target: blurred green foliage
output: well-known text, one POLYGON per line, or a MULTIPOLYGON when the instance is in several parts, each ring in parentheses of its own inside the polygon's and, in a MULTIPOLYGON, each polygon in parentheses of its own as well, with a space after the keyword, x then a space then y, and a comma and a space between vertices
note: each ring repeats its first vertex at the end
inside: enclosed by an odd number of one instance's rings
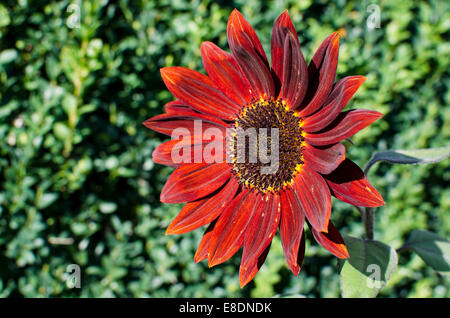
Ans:
MULTIPOLYGON (((195 265, 193 258, 203 230, 179 236, 164 236, 165 228, 180 209, 180 205, 167 205, 159 203, 159 192, 172 169, 153 164, 150 153, 165 137, 147 129, 140 124, 148 118, 162 112, 162 105, 173 99, 160 78, 159 69, 164 66, 179 65, 203 71, 199 47, 202 41, 212 41, 227 49, 226 24, 232 8, 238 8, 256 29, 265 49, 269 53, 272 24, 279 14, 288 9, 298 32, 304 54, 308 61, 321 41, 331 32, 340 29, 346 34, 341 42, 338 78, 357 74, 369 77, 349 107, 373 109, 386 114, 383 118, 354 137, 347 155, 363 166, 375 150, 424 148, 448 145, 450 140, 450 41, 450 3, 445 0, 423 1, 314 1, 310 0, 278 1, 240 0, 236 1, 180 0, 126 1, 49 1, 5 0, 0 5, 0 297, 53 297, 212 297, 267 296, 297 294, 334 298, 340 295, 336 259, 313 241, 309 232, 304 266, 298 278, 292 275, 285 264, 279 239, 275 239, 265 265, 252 283, 240 290, 238 283, 239 254, 223 265, 209 270, 204 262, 195 265), (68 264, 79 264, 81 268, 81 289, 66 287, 68 264), (380 28, 368 29, 367 20, 372 13, 367 7, 372 3, 379 5, 380 28), (81 14, 78 26, 76 18, 77 7, 81 14)), ((384 163, 371 170, 369 177, 385 198, 387 205, 376 212, 376 239, 396 248, 400 247, 413 229, 428 229, 448 238, 450 231, 450 172, 448 160, 435 165, 419 166, 392 166, 384 163)), ((449 279, 434 272, 417 256, 408 252, 400 255, 399 265, 380 297, 450 297, 449 279)), ((332 219, 344 235, 362 236, 361 216, 350 205, 335 201, 332 219)))

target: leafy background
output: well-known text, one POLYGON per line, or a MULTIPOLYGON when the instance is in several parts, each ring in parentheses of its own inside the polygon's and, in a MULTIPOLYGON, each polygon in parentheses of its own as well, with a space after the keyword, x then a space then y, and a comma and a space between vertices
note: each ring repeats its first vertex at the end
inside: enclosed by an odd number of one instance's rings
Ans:
MULTIPOLYGON (((250 0, 228 1, 187 0, 129 1, 17 1, 5 0, 0 6, 0 297, 223 297, 291 295, 300 294, 310 297, 340 297, 337 260, 313 241, 308 231, 305 262, 299 277, 292 276, 284 261, 279 240, 275 239, 265 264, 253 282, 241 290, 238 284, 239 255, 222 265, 209 269, 204 262, 195 265, 193 257, 203 230, 179 236, 164 236, 164 230, 180 209, 180 205, 166 205, 159 202, 159 192, 172 169, 153 164, 150 153, 165 137, 147 129, 140 123, 162 111, 162 106, 173 99, 164 86, 159 73, 160 67, 179 65, 203 71, 199 48, 202 41, 212 41, 226 49, 226 23, 232 8, 238 8, 257 30, 266 52, 270 52, 270 37, 273 22, 285 9, 289 11, 297 30, 305 57, 309 60, 321 41, 337 28, 346 35, 341 42, 338 78, 357 74, 369 77, 348 107, 379 110, 385 117, 352 138, 354 145, 349 145, 348 156, 363 167, 375 150, 424 148, 449 145, 450 135, 450 42, 450 3, 444 0, 426 1, 266 1, 250 0), (71 289, 66 286, 68 264, 81 265, 81 289, 71 289), (371 2, 380 6, 381 27, 369 30, 366 23, 371 2), (74 12, 67 10, 71 2, 81 8, 80 28, 68 28, 74 12)), ((427 229, 448 238, 450 233, 450 168, 447 160, 434 165, 418 166, 392 166, 383 162, 372 169, 369 177, 388 203, 376 212, 375 238, 398 249, 414 229, 427 229)), ((400 253, 399 266, 379 297, 450 297, 450 279, 433 272, 415 253, 400 253)), ((364 236, 360 214, 350 205, 335 201, 332 218, 343 235, 364 236)))

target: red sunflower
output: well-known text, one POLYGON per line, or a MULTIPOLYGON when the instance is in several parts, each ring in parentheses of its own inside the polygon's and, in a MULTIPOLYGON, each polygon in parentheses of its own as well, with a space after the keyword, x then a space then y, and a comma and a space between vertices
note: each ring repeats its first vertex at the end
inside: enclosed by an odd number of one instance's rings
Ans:
POLYGON ((338 258, 348 258, 348 253, 342 238, 330 220, 332 195, 345 202, 361 207, 376 207, 384 204, 382 197, 368 181, 359 167, 345 156, 345 147, 339 142, 350 137, 382 116, 379 112, 355 109, 341 112, 358 88, 366 79, 362 76, 349 76, 335 82, 339 45, 339 34, 335 32, 326 38, 307 65, 302 53, 296 31, 286 10, 275 22, 271 42, 271 68, 261 44, 253 28, 238 11, 234 10, 229 17, 227 33, 231 54, 222 50, 211 42, 204 42, 200 48, 207 75, 181 67, 169 67, 161 69, 162 77, 167 87, 177 99, 165 106, 165 113, 144 121, 144 126, 169 136, 177 128, 184 128, 193 135, 185 144, 192 145, 192 150, 203 150, 212 141, 202 136, 195 136, 195 121, 202 121, 202 132, 209 128, 216 128, 226 134, 226 128, 250 128, 275 127, 279 129, 279 168, 272 174, 262 174, 260 168, 262 164, 236 161, 219 162, 175 163, 171 155, 179 140, 171 140, 163 143, 154 150, 153 155, 154 162, 176 167, 161 192, 161 201, 165 203, 187 203, 167 229, 166 234, 182 234, 209 224, 195 255, 195 262, 207 259, 210 267, 224 262, 243 247, 240 269, 240 285, 244 286, 251 281, 264 261, 275 233, 279 228, 282 245, 287 263, 294 274, 298 275, 303 260, 305 245, 304 223, 307 223, 316 241, 338 258))

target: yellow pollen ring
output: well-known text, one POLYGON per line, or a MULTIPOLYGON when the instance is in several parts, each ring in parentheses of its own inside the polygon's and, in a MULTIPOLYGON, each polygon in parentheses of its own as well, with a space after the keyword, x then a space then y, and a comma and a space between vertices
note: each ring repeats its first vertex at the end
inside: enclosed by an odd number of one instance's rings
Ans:
MULTIPOLYGON (((261 97, 257 99, 254 99, 246 105, 242 107, 240 113, 235 121, 235 126, 246 131, 247 129, 276 128, 280 129, 280 165, 276 172, 268 174, 261 174, 260 168, 267 163, 251 163, 247 161, 238 163, 234 155, 231 156, 232 160, 231 164, 233 174, 238 180, 240 184, 250 189, 259 191, 261 193, 277 193, 284 188, 293 185, 296 175, 302 171, 303 167, 303 157, 302 150, 306 145, 304 138, 306 132, 302 129, 303 123, 303 119, 294 110, 290 109, 288 103, 281 99, 266 99, 261 97)), ((232 147, 231 152, 236 151, 235 147, 235 143, 231 143, 232 147)), ((233 138, 237 138, 237 133, 232 133, 233 138)))

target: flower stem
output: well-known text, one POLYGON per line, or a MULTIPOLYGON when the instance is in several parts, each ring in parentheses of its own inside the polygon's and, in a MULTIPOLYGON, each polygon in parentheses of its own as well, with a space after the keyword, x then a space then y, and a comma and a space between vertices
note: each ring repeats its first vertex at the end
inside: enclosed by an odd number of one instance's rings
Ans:
MULTIPOLYGON (((374 238, 374 208, 368 207, 366 207, 364 212, 363 215, 363 220, 365 228, 366 235, 366 239, 369 240, 373 240, 374 238)), ((373 160, 373 157, 366 166, 364 170, 364 174, 367 178, 370 169, 376 161, 373 160)))
POLYGON ((374 212, 373 208, 366 208, 363 215, 363 220, 365 228, 366 236, 367 239, 369 240, 373 240, 374 236, 374 212))

